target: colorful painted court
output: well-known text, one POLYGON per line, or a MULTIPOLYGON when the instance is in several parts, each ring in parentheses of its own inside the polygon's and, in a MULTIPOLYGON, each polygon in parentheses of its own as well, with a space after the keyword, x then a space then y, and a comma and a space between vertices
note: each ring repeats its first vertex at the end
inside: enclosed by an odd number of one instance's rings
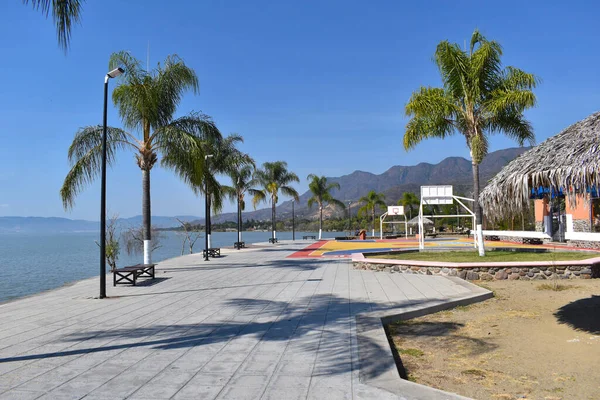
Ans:
MULTIPOLYGON (((323 240, 312 243, 301 250, 296 252, 288 257, 292 258, 349 257, 354 253, 363 253, 389 251, 405 249, 418 249, 419 243, 415 237, 404 239, 382 239, 354 240, 323 240)), ((444 237, 428 239, 425 242, 425 248, 435 248, 462 249, 473 248, 473 238, 444 237)), ((486 241, 485 246, 491 248, 497 247, 536 248, 554 248, 550 245, 534 245, 503 241, 486 241)))

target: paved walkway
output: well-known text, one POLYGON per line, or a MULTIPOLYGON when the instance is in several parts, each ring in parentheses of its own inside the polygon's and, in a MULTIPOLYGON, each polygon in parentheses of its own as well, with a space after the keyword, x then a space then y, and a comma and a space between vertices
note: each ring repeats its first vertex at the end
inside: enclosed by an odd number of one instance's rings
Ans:
POLYGON ((284 258, 302 247, 286 243, 266 249, 231 251, 222 258, 204 262, 198 254, 159 263, 156 280, 147 285, 108 287, 108 299, 100 300, 92 298, 98 293, 98 279, 90 279, 51 292, 0 305, 0 399, 312 399, 450 398, 439 391, 415 397, 409 393, 424 393, 422 387, 399 379, 381 324, 381 318, 406 312, 418 313, 426 307, 446 307, 449 302, 470 301, 484 292, 465 282, 440 277, 353 270, 348 260, 308 259, 301 260, 284 258))

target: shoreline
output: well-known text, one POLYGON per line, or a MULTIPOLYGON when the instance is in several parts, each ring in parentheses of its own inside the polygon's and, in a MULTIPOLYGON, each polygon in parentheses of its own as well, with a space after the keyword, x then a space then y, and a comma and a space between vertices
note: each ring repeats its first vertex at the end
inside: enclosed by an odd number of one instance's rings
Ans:
MULTIPOLYGON (((42 290, 37 292, 11 298, 0 300, 0 307, 10 303, 31 298, 37 296, 43 295, 66 288, 71 287, 82 282, 99 279, 99 275, 95 275, 90 277, 65 282, 59 286, 42 290)), ((239 250, 234 249, 233 246, 226 246, 221 248, 225 250, 224 254, 231 253, 229 252, 257 251, 274 246, 267 242, 255 242, 249 244, 249 247, 239 250)), ((169 262, 178 258, 192 256, 196 256, 202 253, 202 250, 189 254, 185 254, 172 257, 156 262, 157 266, 157 269, 160 269, 160 263, 169 262)), ((111 272, 107 272, 107 286, 110 281, 111 272)), ((287 242, 294 243, 292 240, 281 240, 282 245, 287 242)), ((88 298, 96 299, 99 297, 95 296, 91 296, 88 298)))

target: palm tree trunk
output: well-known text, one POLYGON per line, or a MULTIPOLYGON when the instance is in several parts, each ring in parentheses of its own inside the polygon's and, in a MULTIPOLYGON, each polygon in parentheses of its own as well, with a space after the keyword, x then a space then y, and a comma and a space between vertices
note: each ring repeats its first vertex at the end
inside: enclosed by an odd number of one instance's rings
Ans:
POLYGON ((320 214, 319 231, 319 240, 323 239, 322 238, 322 226, 323 220, 322 207, 321 205, 319 206, 320 210, 320 214))
POLYGON ((374 238, 375 234, 375 215, 374 206, 372 209, 372 235, 374 238))
POLYGON ((272 199, 272 238, 275 239, 276 239, 276 217, 275 202, 273 196, 272 199))
POLYGON ((150 170, 144 169, 142 171, 142 186, 143 191, 142 208, 143 237, 143 250, 144 264, 152 264, 151 253, 151 211, 150 188, 150 170))
POLYGON ((211 211, 211 198, 209 193, 208 200, 208 206, 207 210, 208 212, 206 218, 208 237, 208 248, 212 248, 211 236, 212 232, 211 211))
POLYGON ((238 216, 237 214, 238 220, 238 242, 241 242, 242 240, 242 232, 241 234, 242 229, 242 225, 241 208, 240 201, 238 197, 238 211, 237 209, 238 216))
POLYGON ((479 256, 485 256, 485 250, 483 242, 482 223, 482 211, 479 204, 479 164, 472 162, 473 175, 474 191, 474 209, 476 224, 477 245, 479 252, 479 256))

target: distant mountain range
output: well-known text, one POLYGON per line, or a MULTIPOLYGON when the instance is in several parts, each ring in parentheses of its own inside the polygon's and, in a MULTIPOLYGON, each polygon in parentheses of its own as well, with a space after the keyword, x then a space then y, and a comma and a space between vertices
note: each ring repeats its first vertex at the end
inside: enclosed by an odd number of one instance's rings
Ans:
MULTIPOLYGON (((461 157, 448 157, 437 164, 421 163, 414 166, 394 166, 379 175, 363 171, 356 171, 350 174, 339 177, 328 177, 328 181, 340 183, 340 190, 331 191, 334 197, 346 203, 351 202, 352 210, 357 210, 358 199, 363 196, 371 190, 384 193, 386 197, 386 202, 391 205, 395 204, 405 191, 412 192, 420 196, 420 185, 454 185, 454 193, 471 196, 472 192, 472 168, 471 161, 461 157)), ((508 163, 529 149, 529 147, 519 147, 500 150, 489 153, 480 165, 480 175, 481 189, 492 178, 508 163)), ((314 219, 317 215, 316 206, 309 210, 307 206, 307 200, 313 195, 308 191, 300 196, 299 202, 295 204, 295 215, 314 219)), ((269 208, 259 210, 243 213, 243 219, 268 220, 272 216, 269 208)), ((278 217, 287 218, 291 217, 292 206, 291 201, 285 201, 277 207, 278 217)), ((214 218, 215 222, 235 221, 235 213, 226 213, 214 218)), ((342 214, 332 209, 328 209, 324 214, 342 214)))
MULTIPOLYGON (((341 188, 332 192, 334 197, 347 203, 351 202, 351 206, 355 211, 358 199, 371 190, 384 193, 388 204, 395 204, 405 191, 410 191, 419 195, 421 185, 439 185, 444 184, 453 185, 455 193, 471 196, 472 189, 472 168, 470 160, 460 157, 448 157, 437 164, 423 163, 413 166, 394 166, 379 175, 363 171, 358 171, 339 177, 328 177, 329 181, 339 183, 341 188)), ((63 218, 21 217, 0 217, 0 232, 54 232, 99 231, 98 222, 63 218)), ((510 148, 489 153, 480 166, 480 179, 482 187, 507 164, 530 148, 510 148)), ((172 217, 152 216, 152 225, 159 227, 172 227, 180 225, 175 218, 191 222, 204 223, 204 218, 193 216, 178 216, 172 217)), ((300 201, 295 204, 295 212, 297 217, 313 218, 317 216, 316 206, 309 210, 306 204, 311 195, 308 191, 300 196, 300 201)), ((272 215, 269 207, 243 213, 243 219, 268 220, 272 215)), ((278 218, 291 218, 292 201, 285 201, 277 207, 278 218)), ((140 215, 135 217, 119 219, 119 224, 124 227, 137 226, 141 225, 142 219, 140 215)), ((224 213, 212 218, 215 223, 235 220, 235 213, 224 213)), ((334 214, 339 212, 329 208, 325 214, 334 214)))
MULTIPOLYGON (((0 217, 0 233, 16 232, 31 233, 35 232, 40 233, 81 232, 86 232, 99 231, 99 221, 78 220, 56 217, 0 217)), ((186 221, 198 220, 200 217, 190 216, 176 216, 174 217, 152 216, 152 225, 159 227, 171 227, 179 225, 176 218, 186 221)), ((119 225, 123 228, 127 228, 135 226, 140 226, 142 222, 142 216, 136 216, 129 218, 122 218, 118 219, 119 225)))

